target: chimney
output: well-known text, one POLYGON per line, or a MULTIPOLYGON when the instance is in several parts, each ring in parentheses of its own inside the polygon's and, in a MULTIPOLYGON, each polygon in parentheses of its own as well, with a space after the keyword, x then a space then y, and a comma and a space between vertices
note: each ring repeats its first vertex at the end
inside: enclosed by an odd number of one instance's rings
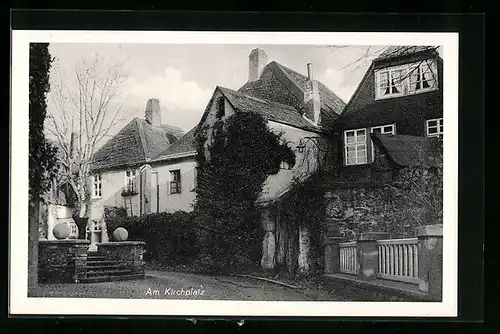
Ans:
POLYGON ((267 56, 265 52, 262 50, 257 48, 253 50, 252 50, 249 56, 249 75, 248 82, 252 82, 258 80, 264 69, 267 64, 267 56))
POLYGON ((315 79, 314 81, 312 64, 308 63, 307 65, 308 79, 305 84, 304 95, 305 117, 306 117, 315 124, 319 126, 320 120, 320 113, 321 105, 319 91, 318 83, 315 79))
POLYGON ((161 112, 160 107, 159 100, 155 98, 150 98, 147 102, 145 113, 145 118, 148 123, 155 126, 160 126, 161 124, 161 112))

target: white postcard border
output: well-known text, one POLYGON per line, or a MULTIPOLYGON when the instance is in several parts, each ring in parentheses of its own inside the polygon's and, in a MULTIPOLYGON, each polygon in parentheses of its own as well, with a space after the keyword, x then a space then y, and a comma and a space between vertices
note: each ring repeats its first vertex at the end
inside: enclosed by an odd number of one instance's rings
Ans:
POLYGON ((309 32, 207 32, 113 31, 44 31, 14 30, 12 34, 11 95, 11 141, 10 240, 10 299, 9 306, 11 314, 80 315, 134 315, 245 316, 379 316, 402 317, 457 316, 458 228, 458 33, 387 33, 381 32, 359 33, 309 32), (443 283, 443 302, 327 302, 251 301, 219 301, 152 299, 46 298, 27 298, 28 239, 28 177, 29 42, 75 43, 161 43, 184 44, 246 44, 251 45, 274 44, 339 45, 443 45, 444 87, 443 108, 447 134, 444 140, 444 162, 443 283))

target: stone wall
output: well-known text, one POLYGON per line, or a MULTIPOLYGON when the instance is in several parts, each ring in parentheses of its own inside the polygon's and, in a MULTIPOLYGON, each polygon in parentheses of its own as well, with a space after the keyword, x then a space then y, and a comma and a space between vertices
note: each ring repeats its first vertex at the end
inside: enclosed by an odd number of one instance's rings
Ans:
POLYGON ((423 208, 411 204, 393 187, 389 185, 365 185, 361 184, 350 187, 346 183, 343 187, 331 188, 326 191, 326 220, 327 236, 337 237, 341 236, 348 240, 354 240, 356 235, 362 233, 383 231, 388 233, 394 238, 413 237, 415 228, 419 226, 420 217, 425 213, 423 208))
POLYGON ((127 269, 131 270, 133 274, 145 275, 145 263, 143 259, 143 255, 145 251, 145 242, 137 241, 124 241, 120 242, 112 242, 98 243, 97 246, 99 253, 106 257, 107 260, 111 260, 117 263, 124 264, 127 269))
POLYGON ((40 283, 77 283, 80 279, 85 277, 86 271, 87 249, 90 243, 88 240, 70 239, 64 240, 39 240, 38 277, 40 283))

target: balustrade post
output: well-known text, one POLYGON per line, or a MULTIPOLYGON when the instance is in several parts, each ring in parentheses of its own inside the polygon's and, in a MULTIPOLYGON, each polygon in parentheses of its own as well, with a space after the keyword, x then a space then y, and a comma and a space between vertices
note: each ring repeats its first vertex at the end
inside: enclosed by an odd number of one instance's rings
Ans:
POLYGON ((325 237, 324 242, 324 268, 325 274, 335 274, 339 272, 340 266, 340 251, 339 244, 343 237, 325 237))
POLYGON ((370 280, 371 279, 376 279, 378 272, 379 258, 377 240, 386 239, 390 239, 390 234, 385 232, 370 232, 366 233, 362 233, 357 236, 357 275, 361 278, 370 280))
POLYGON ((427 292, 430 299, 438 301, 442 300, 442 296, 443 246, 443 228, 442 224, 438 224, 420 227, 417 231, 418 241, 418 266, 419 288, 422 292, 427 292))

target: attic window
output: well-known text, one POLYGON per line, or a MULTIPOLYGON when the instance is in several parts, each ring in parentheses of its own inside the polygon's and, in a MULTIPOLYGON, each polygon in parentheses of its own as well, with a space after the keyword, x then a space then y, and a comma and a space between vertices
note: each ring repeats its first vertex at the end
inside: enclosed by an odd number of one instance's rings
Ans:
POLYGON ((380 69, 375 72, 376 82, 376 98, 379 99, 395 97, 412 94, 420 93, 437 89, 437 72, 436 61, 433 59, 428 59, 422 61, 380 69))

